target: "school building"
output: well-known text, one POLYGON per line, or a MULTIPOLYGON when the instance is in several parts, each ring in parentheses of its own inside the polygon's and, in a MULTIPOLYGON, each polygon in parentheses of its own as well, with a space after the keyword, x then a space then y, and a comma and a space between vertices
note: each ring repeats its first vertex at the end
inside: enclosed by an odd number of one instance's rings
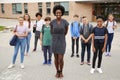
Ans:
POLYGON ((19 18, 17 17, 22 16, 26 13, 27 13, 32 17, 30 18, 35 19, 35 13, 38 12, 42 13, 44 19, 46 16, 50 16, 52 19, 56 17, 54 16, 52 10, 53 12, 53 9, 54 5, 58 5, 59 4, 64 6, 65 8, 65 15, 63 17, 69 21, 72 21, 73 17, 73 15, 78 14, 80 16, 80 20, 82 16, 87 16, 90 22, 91 21, 95 21, 95 17, 98 15, 102 15, 106 18, 109 13, 111 13, 116 17, 114 18, 118 21, 120 21, 120 0, 83 0, 85 1, 79 0, 81 1, 71 1, 55 2, 42 2, 26 3, 0 3, 0 18, 19 18))

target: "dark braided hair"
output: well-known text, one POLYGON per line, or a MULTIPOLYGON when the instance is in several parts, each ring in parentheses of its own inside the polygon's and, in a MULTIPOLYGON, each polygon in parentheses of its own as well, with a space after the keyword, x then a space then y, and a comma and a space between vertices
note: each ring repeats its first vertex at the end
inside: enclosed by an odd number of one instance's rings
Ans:
POLYGON ((56 10, 61 10, 62 14, 62 16, 63 16, 65 12, 65 8, 61 5, 57 5, 55 6, 54 6, 53 10, 53 14, 56 15, 56 10))

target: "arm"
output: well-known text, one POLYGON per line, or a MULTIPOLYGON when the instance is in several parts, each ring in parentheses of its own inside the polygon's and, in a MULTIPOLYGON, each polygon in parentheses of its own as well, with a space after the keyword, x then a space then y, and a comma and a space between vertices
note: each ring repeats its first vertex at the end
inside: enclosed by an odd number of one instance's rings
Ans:
POLYGON ((94 32, 92 35, 92 51, 95 52, 96 50, 95 51, 94 40, 94 32))
POLYGON ((68 26, 66 26, 65 29, 65 36, 67 34, 68 30, 68 26))
POLYGON ((105 34, 104 45, 102 51, 103 53, 105 51, 107 42, 107 34, 105 34))
POLYGON ((40 44, 42 45, 42 41, 43 35, 41 31, 40 36, 40 41, 41 43, 40 44))

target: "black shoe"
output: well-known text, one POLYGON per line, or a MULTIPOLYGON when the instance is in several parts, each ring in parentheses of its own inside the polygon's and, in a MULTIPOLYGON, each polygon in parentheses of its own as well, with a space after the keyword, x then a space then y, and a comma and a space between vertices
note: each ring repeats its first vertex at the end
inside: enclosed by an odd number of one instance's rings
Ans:
POLYGON ((74 57, 74 54, 72 54, 71 57, 74 57))
POLYGON ((77 53, 76 57, 79 58, 79 55, 77 53))

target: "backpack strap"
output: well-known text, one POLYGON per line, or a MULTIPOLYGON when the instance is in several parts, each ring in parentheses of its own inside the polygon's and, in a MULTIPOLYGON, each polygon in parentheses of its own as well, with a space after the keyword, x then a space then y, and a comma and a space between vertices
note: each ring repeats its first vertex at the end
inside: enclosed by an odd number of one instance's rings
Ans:
POLYGON ((108 23, 109 21, 107 19, 106 27, 108 27, 108 23))
POLYGON ((42 30, 42 34, 44 34, 44 27, 45 25, 43 23, 42 30))

